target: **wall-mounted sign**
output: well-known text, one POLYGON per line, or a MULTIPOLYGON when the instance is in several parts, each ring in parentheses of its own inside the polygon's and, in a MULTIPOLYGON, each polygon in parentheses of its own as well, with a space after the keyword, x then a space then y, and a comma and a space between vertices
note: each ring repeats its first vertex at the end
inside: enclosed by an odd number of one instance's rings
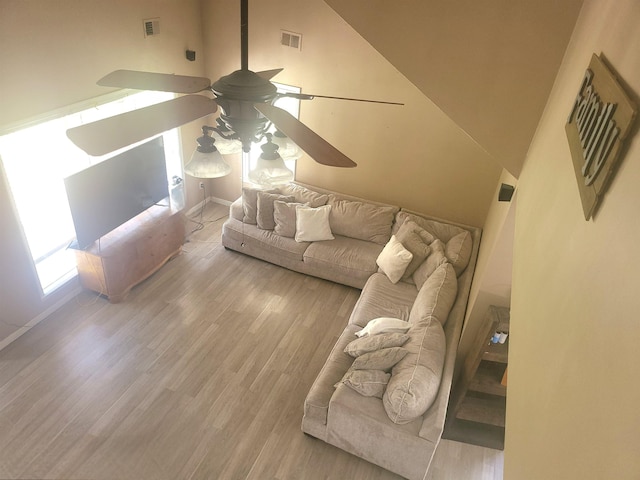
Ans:
POLYGON ((586 71, 565 128, 567 135, 581 198, 585 219, 589 220, 593 215, 609 183, 622 149, 623 143, 629 132, 637 112, 637 108, 622 88, 615 77, 598 56, 594 54, 586 71))

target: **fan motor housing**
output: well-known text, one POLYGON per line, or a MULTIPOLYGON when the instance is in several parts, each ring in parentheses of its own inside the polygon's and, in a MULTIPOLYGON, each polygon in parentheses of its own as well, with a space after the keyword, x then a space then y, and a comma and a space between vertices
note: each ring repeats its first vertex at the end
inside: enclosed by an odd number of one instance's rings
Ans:
POLYGON ((251 143, 263 135, 268 126, 268 120, 253 107, 254 103, 272 103, 277 94, 277 89, 271 82, 261 77, 251 70, 238 70, 230 74, 222 77, 210 87, 215 94, 217 102, 222 111, 220 117, 229 129, 233 131, 241 141, 243 145, 243 150, 249 151, 251 143))

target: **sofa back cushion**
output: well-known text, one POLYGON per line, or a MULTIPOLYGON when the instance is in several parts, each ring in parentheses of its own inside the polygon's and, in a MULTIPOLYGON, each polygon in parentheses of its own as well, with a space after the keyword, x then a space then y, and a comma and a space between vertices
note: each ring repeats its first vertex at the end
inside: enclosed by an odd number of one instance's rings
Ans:
POLYGON ((280 186, 279 190, 282 195, 292 195, 295 199, 296 202, 307 204, 311 207, 315 208, 327 204, 329 194, 319 193, 300 185, 290 183, 280 186))
POLYGON ((443 327, 455 300, 457 292, 457 279, 454 269, 448 262, 436 269, 420 290, 414 302, 409 318, 410 328, 408 332, 409 341, 403 346, 409 353, 394 366, 383 400, 384 407, 389 417, 394 423, 403 424, 408 423, 423 415, 433 403, 438 393, 446 350, 446 339, 443 327))
POLYGON ((444 326, 446 322, 457 295, 457 278, 454 270, 451 264, 445 262, 438 267, 429 277, 420 289, 412 307, 409 317, 409 323, 415 325, 427 317, 432 317, 439 321, 440 324, 444 326))
POLYGON ((465 269, 471 256, 473 243, 471 232, 461 227, 451 224, 439 222, 435 220, 425 218, 415 214, 406 211, 402 211, 397 214, 393 230, 394 235, 406 221, 412 221, 443 242, 445 246, 445 254, 451 264, 459 277, 465 269))
POLYGON ((383 246, 389 241, 394 218, 398 210, 398 207, 377 205, 363 202, 341 199, 333 194, 329 196, 328 204, 332 206, 330 216, 331 230, 335 234, 372 242, 383 246))
POLYGON ((445 335, 441 324, 434 317, 428 317, 418 324, 412 326, 408 333, 411 339, 403 346, 409 352, 393 367, 392 374, 383 397, 383 405, 391 421, 397 424, 404 424, 409 423, 424 414, 436 398, 440 383, 445 354, 445 335))

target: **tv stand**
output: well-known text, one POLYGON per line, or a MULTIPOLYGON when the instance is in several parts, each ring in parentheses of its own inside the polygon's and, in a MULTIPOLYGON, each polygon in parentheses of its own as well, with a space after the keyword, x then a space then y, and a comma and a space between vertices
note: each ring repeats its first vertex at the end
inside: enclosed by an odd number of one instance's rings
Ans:
POLYGON ((169 260, 180 253, 185 236, 184 222, 180 212, 164 206, 153 206, 106 235, 83 250, 75 250, 80 283, 83 287, 106 296, 111 303, 118 303, 124 300, 132 288, 153 274, 169 260))

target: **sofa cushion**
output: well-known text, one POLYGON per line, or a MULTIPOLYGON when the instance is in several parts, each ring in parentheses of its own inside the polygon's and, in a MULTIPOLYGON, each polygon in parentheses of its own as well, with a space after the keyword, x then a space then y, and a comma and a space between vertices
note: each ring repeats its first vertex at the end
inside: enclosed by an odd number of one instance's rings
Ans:
POLYGON ((334 195, 329 195, 329 203, 332 207, 330 216, 331 228, 335 234, 368 241, 383 245, 389 241, 394 217, 397 211, 397 207, 376 205, 362 202, 340 199, 334 195))
POLYGON ((242 221, 244 217, 243 204, 243 197, 241 196, 237 199, 231 204, 230 209, 230 213, 229 217, 237 220, 242 221))
POLYGON ((402 281, 413 281, 412 276, 416 270, 430 254, 431 250, 430 244, 435 240, 435 237, 412 221, 406 221, 398 230, 394 237, 413 255, 411 262, 408 265, 402 277, 402 281))
POLYGON ((326 276, 331 278, 344 276, 362 280, 362 285, 369 276, 377 270, 376 259, 383 247, 374 243, 336 235, 334 240, 315 242, 311 243, 304 253, 304 262, 314 274, 322 277, 325 270, 329 270, 331 274, 326 276))
POLYGON ((256 215, 257 217, 257 195, 259 191, 270 193, 278 193, 278 189, 265 190, 246 187, 243 187, 242 192, 243 218, 243 222, 254 225, 257 224, 256 215))
POLYGON ((290 195, 294 196, 296 202, 301 203, 305 203, 314 208, 325 205, 327 203, 329 196, 328 194, 319 193, 309 189, 300 185, 290 183, 280 187, 280 192, 285 195, 290 195))
MULTIPOLYGON (((330 413, 327 420, 325 437, 329 443, 407 478, 414 479, 423 479, 433 451, 435 447, 431 441, 425 440, 418 436, 423 421, 421 417, 407 424, 395 424, 388 417, 380 400, 374 397, 364 397, 345 385, 339 385, 331 399, 330 413)), ((343 474, 341 478, 350 478, 343 474)))
POLYGON ((296 228, 296 206, 305 204, 293 202, 294 203, 289 203, 277 200, 274 203, 274 232, 278 235, 291 238, 295 238, 296 228))
POLYGON ((386 274, 390 281, 395 284, 401 279, 413 258, 413 254, 405 248, 402 243, 398 241, 394 235, 392 235, 390 240, 385 246, 376 261, 382 272, 386 274))
POLYGON ((458 276, 464 271, 470 259, 472 250, 473 239, 470 231, 452 224, 444 223, 422 217, 419 215, 405 211, 401 211, 396 216, 393 234, 407 221, 412 221, 442 241, 445 246, 445 253, 450 262, 454 265, 455 270, 458 276), (448 245, 450 241, 452 245, 448 245))
POLYGON ((295 241, 300 242, 310 242, 334 240, 330 226, 329 219, 331 208, 330 204, 314 208, 302 205, 296 205, 296 226, 295 241))
POLYGON ((390 374, 380 370, 355 370, 349 369, 340 382, 336 383, 335 387, 342 383, 349 387, 363 396, 370 397, 382 398, 386 386, 390 378, 390 374))
POLYGON ((430 316, 434 317, 444 326, 446 322, 457 295, 457 278, 452 265, 447 262, 438 267, 421 288, 415 300, 410 313, 409 319, 409 323, 414 325, 418 323, 422 320, 430 316))
POLYGON ((465 269, 469 261, 471 254, 473 243, 471 233, 465 230, 465 231, 453 237, 446 243, 445 250, 445 254, 446 256, 453 266, 457 276, 460 276, 465 269))
POLYGON ((407 334, 394 332, 383 333, 361 337, 350 342, 345 348, 344 352, 353 357, 357 357, 364 354, 384 348, 395 347, 401 347, 409 338, 407 334))
POLYGON ((375 273, 369 277, 355 306, 350 316, 349 323, 365 327, 370 320, 382 316, 397 318, 408 320, 411 308, 418 293, 415 285, 402 282, 393 285, 383 273, 375 273))
POLYGON ((390 419, 395 423, 407 423, 424 414, 434 401, 437 395, 445 356, 446 340, 443 328, 456 297, 457 289, 457 278, 453 267, 448 263, 443 263, 429 278, 419 292, 413 305, 409 319, 411 327, 408 332, 410 339, 403 347, 409 352, 394 368, 383 401, 390 419))
POLYGON ((410 423, 424 414, 436 398, 440 383, 445 354, 445 335, 441 324, 434 317, 428 317, 419 323, 413 325, 409 332, 410 338, 405 347, 409 353, 393 368, 392 374, 383 397, 383 405, 391 421, 398 424, 410 423))
POLYGON ((294 196, 286 196, 284 195, 259 191, 257 194, 257 208, 256 221, 258 228, 266 230, 274 230, 275 225, 274 216, 274 203, 276 200, 284 202, 294 202, 294 196))
POLYGON ((401 347, 391 347, 389 348, 385 348, 364 354, 356 358, 353 363, 351 368, 355 370, 381 370, 386 372, 390 371, 392 367, 405 357, 408 352, 407 350, 401 347))
POLYGON ((282 237, 269 230, 261 230, 255 225, 245 224, 237 220, 230 218, 225 224, 225 233, 236 245, 246 245, 245 249, 239 251, 247 251, 251 252, 254 247, 264 251, 269 251, 275 256, 289 262, 302 262, 304 253, 309 246, 309 242, 300 243, 291 238, 282 237))
POLYGON ((444 245, 441 240, 437 239, 430 245, 431 253, 421 265, 417 268, 412 277, 417 289, 420 290, 426 281, 440 265, 447 262, 448 260, 445 254, 444 245))

